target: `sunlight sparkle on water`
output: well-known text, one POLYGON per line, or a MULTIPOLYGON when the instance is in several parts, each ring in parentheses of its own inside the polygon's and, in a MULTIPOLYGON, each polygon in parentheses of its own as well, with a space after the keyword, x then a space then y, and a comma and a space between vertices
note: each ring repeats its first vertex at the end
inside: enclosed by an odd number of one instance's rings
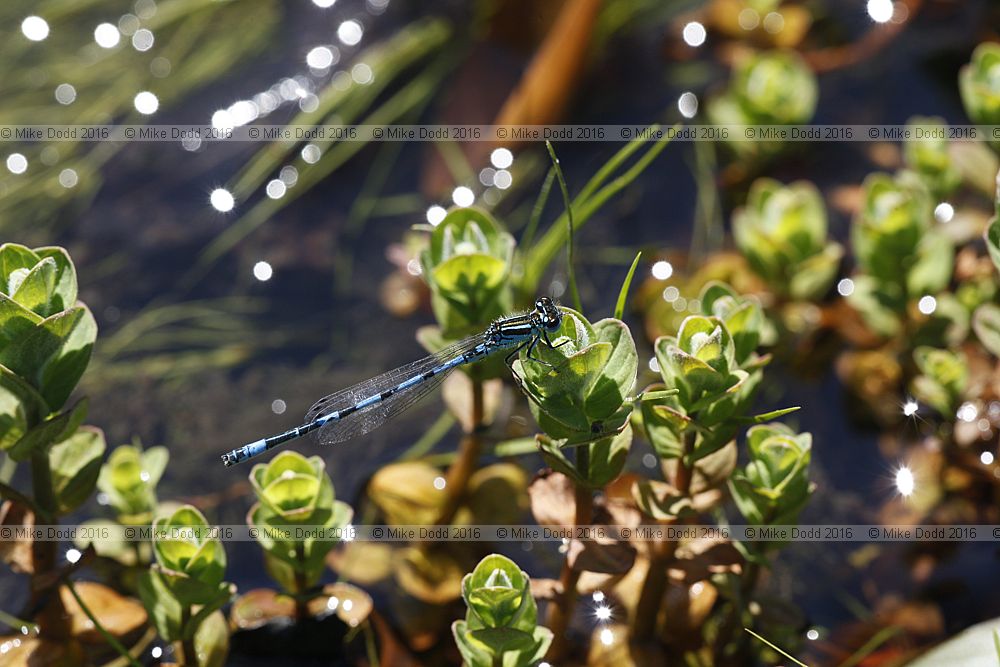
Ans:
POLYGON ((25 156, 19 153, 12 153, 7 157, 6 164, 8 170, 14 174, 22 174, 27 170, 28 162, 25 156))
POLYGON ((74 548, 69 548, 64 556, 69 563, 73 564, 77 563, 80 559, 82 555, 80 551, 74 548))
POLYGON ((698 47, 704 43, 707 35, 706 30, 702 24, 696 21, 693 21, 686 24, 683 29, 682 34, 684 40, 689 46, 698 47))
POLYGON ((599 637, 602 644, 606 646, 610 646, 614 641, 614 635, 613 631, 609 628, 604 628, 600 633, 599 637))
POLYGON ((980 456, 980 460, 983 465, 991 465, 994 461, 995 458, 993 453, 988 451, 983 451, 980 456))
POLYGON ((763 26, 766 32, 770 34, 777 34, 783 30, 785 21, 783 15, 777 12, 769 12, 765 17, 763 21, 763 26))
POLYGON ((601 591, 596 591, 592 594, 592 598, 595 603, 603 602, 605 598, 605 594, 601 591))
POLYGON ((757 11, 750 7, 746 7, 738 14, 738 22, 741 28, 748 31, 755 29, 760 23, 760 17, 757 11))
POLYGON ((134 105, 137 111, 145 115, 151 115, 157 111, 159 102, 155 94, 148 91, 142 91, 135 96, 134 101, 134 105))
POLYGON ((599 621, 604 622, 610 620, 612 615, 612 611, 611 608, 605 605, 600 605, 595 608, 594 614, 599 621))
POLYGON ((930 295, 924 295, 918 302, 918 309, 922 314, 929 315, 935 312, 937 305, 936 298, 930 295))
POLYGON ((320 8, 328 8, 333 6, 336 0, 312 0, 314 5, 320 8))
POLYGON ((493 183, 499 190, 507 190, 512 184, 512 176, 511 172, 505 169, 499 169, 494 176, 493 183))
POLYGON ((120 41, 121 35, 117 27, 110 23, 101 23, 95 29, 94 34, 94 38, 96 42, 100 47, 108 49, 112 48, 118 45, 120 41))
POLYGON ((314 164, 319 161, 322 154, 321 148, 314 144, 308 144, 301 150, 301 156, 304 161, 309 164, 314 164))
POLYGON ((849 296, 853 293, 855 288, 853 280, 848 278, 844 278, 838 282, 837 287, 838 293, 842 296, 849 296))
POLYGON ((362 26, 357 21, 351 20, 347 20, 340 24, 337 30, 338 39, 343 43, 350 46, 358 44, 361 40, 363 32, 362 26))
POLYGON ((654 263, 651 268, 651 273, 654 278, 658 280, 667 280, 673 275, 673 267, 669 262, 661 260, 654 263))
POLYGON ((76 186, 78 182, 78 174, 74 169, 66 168, 61 171, 58 178, 60 185, 66 188, 71 188, 76 186))
POLYGON ((806 637, 810 640, 817 640, 819 637, 819 633, 815 628, 811 628, 806 632, 806 637))
POLYGON ((455 188, 452 194, 452 198, 455 204, 460 207, 469 207, 475 202, 475 196, 473 192, 470 188, 464 186, 460 186, 455 188))
POLYGON ((936 220, 941 223, 945 223, 949 222, 953 219, 955 211, 953 206, 947 202, 941 202, 934 208, 934 215, 936 220))
POLYGON ((956 417, 962 421, 970 423, 978 417, 978 409, 974 403, 970 402, 964 402, 957 411, 956 417))
POLYGON ((61 105, 68 105, 75 101, 77 94, 75 89, 70 83, 62 83, 57 86, 55 90, 55 98, 61 105))
POLYGON ((309 67, 320 70, 327 69, 337 62, 339 58, 339 50, 335 53, 334 49, 327 46, 317 46, 310 50, 306 57, 306 62, 309 67))
POLYGON ((905 417, 911 417, 918 413, 919 407, 918 403, 914 399, 909 399, 902 405, 902 411, 905 417))
POLYGON ((155 0, 135 0, 134 10, 137 16, 141 19, 147 20, 153 17, 157 11, 157 6, 155 0))
POLYGON ((265 191, 268 197, 272 199, 279 199, 285 195, 287 190, 287 185, 281 179, 272 179, 266 186, 265 191))
POLYGON ((161 647, 156 646, 151 649, 151 658, 157 659, 161 657, 163 652, 161 647))
POLYGON ((229 110, 225 109, 219 109, 211 116, 211 123, 214 128, 220 130, 230 130, 235 127, 235 123, 229 110))
POLYGON ((298 177, 298 170, 292 165, 286 165, 279 171, 279 179, 289 187, 293 186, 297 183, 298 177))
POLYGON ((426 219, 432 226, 436 226, 442 222, 446 216, 447 212, 442 206, 436 205, 429 207, 426 213, 426 219))
POLYGON ((867 5, 867 11, 872 20, 878 23, 885 23, 892 19, 894 11, 894 6, 892 0, 868 0, 867 5))
POLYGON ((213 208, 221 212, 229 212, 235 207, 235 200, 232 194, 227 190, 223 188, 215 188, 210 195, 210 202, 213 208))
POLYGON ((270 280, 273 275, 273 270, 271 265, 265 261, 258 261, 253 268, 253 274, 256 279, 263 282, 270 280))
POLYGON ((439 476, 434 479, 433 484, 434 488, 438 490, 443 490, 446 486, 446 481, 444 477, 439 476))
POLYGON ((895 484, 898 492, 904 497, 908 497, 913 494, 915 487, 915 479, 912 471, 907 466, 901 466, 895 474, 895 484))
POLYGON ((26 38, 32 41, 42 41, 49 35, 49 25, 45 20, 38 16, 28 16, 22 21, 21 26, 22 32, 26 38))
POLYGON ((259 110, 256 104, 250 100, 240 100, 231 105, 227 110, 234 125, 238 127, 245 125, 257 119, 259 115, 259 110))
POLYGON ((138 17, 133 14, 127 13, 120 17, 117 24, 119 30, 122 34, 127 36, 134 35, 140 28, 140 21, 138 17))
POLYGON ((681 94, 678 99, 678 108, 681 114, 686 118, 692 118, 696 115, 698 108, 698 97, 693 93, 688 91, 681 94))
POLYGON ((373 72, 370 66, 365 63, 356 63, 351 70, 351 79, 356 83, 363 85, 371 83, 373 79, 373 72))
POLYGON ((281 399, 276 399, 272 401, 271 408, 272 412, 279 415, 284 413, 287 409, 287 405, 285 401, 281 399))
POLYGON ((137 51, 144 52, 149 50, 154 44, 155 39, 153 32, 144 28, 138 30, 133 34, 131 42, 133 46, 137 51))
POLYGON ((507 169, 513 164, 513 154, 509 149, 503 148, 498 148, 493 150, 490 157, 491 164, 498 169, 507 169))

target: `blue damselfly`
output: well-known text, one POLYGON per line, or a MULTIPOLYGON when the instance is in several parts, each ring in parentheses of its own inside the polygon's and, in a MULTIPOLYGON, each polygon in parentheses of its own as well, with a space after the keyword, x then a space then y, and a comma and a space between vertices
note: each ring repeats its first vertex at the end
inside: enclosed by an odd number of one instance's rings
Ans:
POLYGON ((466 338, 422 359, 329 395, 317 401, 307 413, 304 424, 283 433, 252 442, 222 455, 226 467, 245 461, 289 441, 316 431, 321 444, 334 444, 371 431, 402 412, 432 390, 455 368, 478 361, 500 350, 510 350, 507 359, 508 366, 520 350, 526 348, 529 356, 540 341, 552 347, 549 335, 560 329, 563 314, 549 297, 541 297, 536 300, 534 309, 526 314, 509 316, 496 320, 483 333, 466 338))

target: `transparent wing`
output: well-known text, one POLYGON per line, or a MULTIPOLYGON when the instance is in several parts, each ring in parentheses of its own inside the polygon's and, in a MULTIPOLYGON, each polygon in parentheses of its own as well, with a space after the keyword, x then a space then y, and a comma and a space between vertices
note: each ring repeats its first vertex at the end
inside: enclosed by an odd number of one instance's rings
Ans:
MULTIPOLYGON (((382 393, 397 386, 404 381, 441 366, 474 347, 483 341, 483 335, 479 334, 460 341, 422 359, 397 368, 322 398, 313 405, 306 415, 306 423, 311 423, 320 417, 352 407, 365 399, 382 393)), ((439 385, 453 369, 449 369, 406 389, 395 393, 383 400, 348 414, 341 419, 328 422, 318 431, 318 439, 321 444, 335 444, 371 431, 416 403, 439 385)))

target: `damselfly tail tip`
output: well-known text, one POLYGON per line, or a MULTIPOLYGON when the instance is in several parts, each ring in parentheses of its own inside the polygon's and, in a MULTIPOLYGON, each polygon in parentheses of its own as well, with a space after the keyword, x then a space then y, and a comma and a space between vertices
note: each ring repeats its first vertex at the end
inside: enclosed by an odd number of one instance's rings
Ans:
POLYGON ((221 456, 222 461, 226 467, 230 467, 234 465, 239 462, 238 458, 235 451, 231 451, 221 456))

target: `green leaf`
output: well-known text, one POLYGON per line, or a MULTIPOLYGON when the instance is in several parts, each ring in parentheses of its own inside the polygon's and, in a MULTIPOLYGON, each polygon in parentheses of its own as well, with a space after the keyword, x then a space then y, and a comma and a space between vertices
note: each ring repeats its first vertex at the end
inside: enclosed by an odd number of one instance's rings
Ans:
POLYGON ((198 667, 224 667, 228 657, 230 629, 226 617, 222 612, 216 611, 211 614, 199 625, 194 637, 195 649, 198 655, 198 667))
POLYGON ((35 252, 41 257, 52 259, 56 265, 56 273, 54 286, 50 298, 48 315, 70 308, 76 303, 78 286, 75 267, 67 251, 59 246, 35 248, 35 252))
MULTIPOLYGON (((693 425, 690 419, 681 411, 679 403, 676 397, 668 397, 660 401, 643 401, 640 406, 644 431, 658 457, 665 460, 679 457, 683 454, 682 434, 693 425)), ((645 391, 655 390, 663 385, 653 385, 645 391)))
POLYGON ((199 608, 197 612, 193 614, 186 624, 182 629, 182 636, 185 638, 193 638, 201 626, 211 614, 229 602, 233 597, 235 593, 235 586, 225 582, 220 584, 218 589, 213 597, 199 608))
POLYGON ((74 510, 86 500, 94 490, 100 470, 105 444, 103 432, 99 429, 92 427, 81 427, 75 434, 51 447, 49 453, 53 487, 58 504, 59 511, 64 514, 74 510))
POLYGON ((838 272, 843 254, 843 247, 839 244, 831 242, 826 245, 821 253, 812 256, 796 266, 789 285, 789 292, 793 298, 804 300, 812 300, 822 298, 829 289, 838 272))
POLYGON ((879 284, 871 276, 859 275, 854 278, 855 289, 847 298, 849 304, 860 313, 866 324, 879 334, 886 337, 892 337, 899 333, 902 325, 900 315, 905 307, 905 300, 895 287, 891 285, 879 284))
POLYGON ((509 559, 499 554, 491 554, 482 559, 473 571, 462 579, 462 596, 469 608, 468 620, 472 629, 486 627, 497 628, 501 627, 517 629, 530 632, 537 622, 537 609, 530 592, 528 575, 509 559))
POLYGON ((690 497, 679 492, 676 488, 662 481, 645 479, 640 479, 631 486, 632 497, 639 510, 652 519, 659 521, 671 521, 694 513, 690 497))
POLYGON ((29 331, 43 319, 40 315, 23 306, 4 294, 0 294, 0 350, 6 347, 29 331))
POLYGON ((802 406, 787 407, 789 408, 778 409, 768 412, 755 415, 751 417, 744 418, 740 418, 741 422, 745 423, 762 424, 779 418, 799 410, 802 406))
POLYGON ((11 286, 11 276, 21 270, 22 275, 28 271, 40 261, 40 256, 25 246, 13 243, 4 243, 0 248, 0 292, 9 296, 15 290, 11 286))
POLYGON ((442 291, 470 296, 469 301, 477 301, 476 296, 493 292, 503 284, 507 271, 507 266, 503 260, 483 254, 468 254, 453 257, 434 268, 431 275, 434 283, 442 291))
POLYGON ((50 297, 54 289, 56 278, 56 262, 50 258, 45 258, 37 264, 24 275, 20 283, 11 295, 12 299, 27 309, 44 315, 49 312, 50 297))
POLYGON ((985 231, 984 236, 989 254, 995 266, 1000 270, 1000 218, 995 218, 989 225, 985 231))
POLYGON ((585 446, 589 448, 589 464, 587 472, 587 484, 592 488, 602 488, 618 477, 624 467, 632 440, 632 430, 629 424, 622 431, 612 437, 603 438, 585 446))
POLYGON ((624 310, 626 305, 628 292, 636 269, 642 254, 640 251, 634 259, 620 290, 613 316, 616 319, 620 320, 624 314, 624 310))
POLYGON ((977 337, 984 347, 996 357, 1000 357, 1000 306, 990 303, 980 305, 973 314, 972 325, 977 337))
POLYGON ((911 296, 918 297, 927 294, 934 294, 945 288, 951 280, 954 260, 954 249, 950 240, 943 234, 932 231, 925 232, 920 241, 914 262, 906 276, 907 291, 911 296))
POLYGON ((0 365, 0 449, 7 450, 22 438, 31 426, 35 425, 50 412, 48 405, 35 389, 6 367, 0 365))
POLYGON ((9 454, 14 461, 24 461, 31 457, 32 453, 55 443, 61 442, 73 434, 82 423, 86 416, 88 408, 88 402, 86 398, 79 401, 69 410, 51 417, 27 432, 10 448, 9 454))
POLYGON ((78 306, 46 318, 0 352, 0 363, 30 382, 41 394, 52 409, 58 409, 63 405, 78 382, 89 361, 93 344, 97 333, 96 323, 90 311, 84 306, 78 306))
POLYGON ((208 539, 207 530, 208 524, 201 512, 191 505, 183 505, 168 517, 160 517, 154 521, 153 528, 158 534, 154 535, 153 548, 166 585, 183 604, 204 604, 213 597, 224 576, 226 561, 224 548, 218 539, 208 539), (201 534, 172 531, 171 528, 191 528, 199 530, 201 534))
POLYGON ((489 646, 475 639, 466 622, 459 620, 452 623, 452 632, 459 650, 465 663, 470 667, 493 667, 494 663, 492 653, 489 646))
POLYGON ((181 627, 182 605, 171 593, 158 570, 153 569, 140 573, 138 581, 138 590, 140 598, 150 617, 160 637, 169 642, 181 640, 181 627))

